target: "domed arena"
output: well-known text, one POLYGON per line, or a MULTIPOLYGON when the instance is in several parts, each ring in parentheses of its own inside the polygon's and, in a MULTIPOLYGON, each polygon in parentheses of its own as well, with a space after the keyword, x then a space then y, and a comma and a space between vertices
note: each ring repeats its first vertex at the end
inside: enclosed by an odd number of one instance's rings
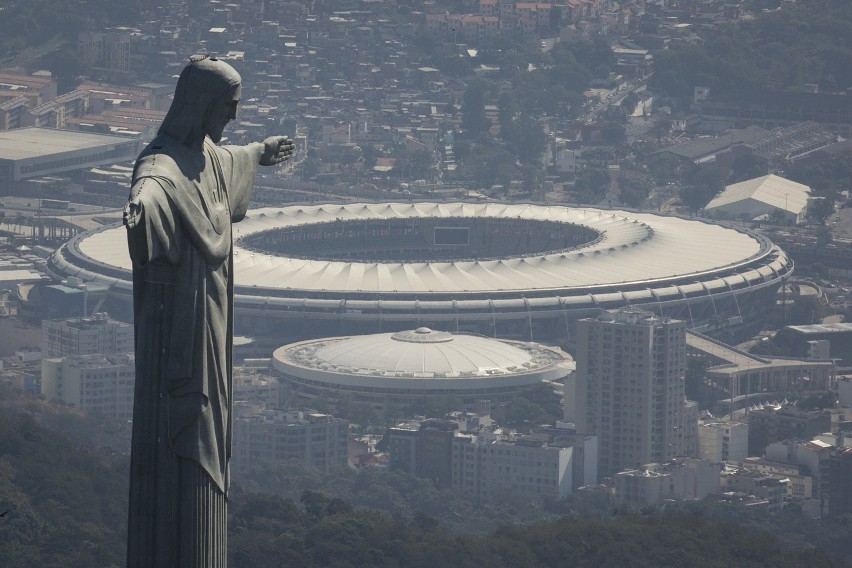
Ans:
POLYGON ((573 361, 560 350, 533 343, 520 342, 444 332, 422 327, 401 332, 306 340, 281 347, 274 352, 272 366, 281 379, 288 383, 297 395, 307 402, 318 397, 334 400, 345 398, 353 402, 371 404, 380 409, 391 402, 401 405, 415 404, 427 397, 448 397, 472 405, 476 399, 504 399, 547 381, 561 380, 573 370, 573 361))
MULTIPOLYGON (((526 204, 413 202, 298 205, 252 210, 234 231, 235 311, 238 334, 300 339, 396 331, 421 327, 527 340, 571 336, 575 320, 629 305, 684 320, 693 328, 724 317, 732 327, 745 321, 757 326, 771 311, 777 289, 794 267, 785 252, 761 235, 746 229, 697 219, 643 212, 526 204)), ((131 266, 123 227, 113 226, 77 236, 54 253, 47 266, 58 278, 76 277, 110 287, 110 311, 128 314, 131 301, 131 266)))

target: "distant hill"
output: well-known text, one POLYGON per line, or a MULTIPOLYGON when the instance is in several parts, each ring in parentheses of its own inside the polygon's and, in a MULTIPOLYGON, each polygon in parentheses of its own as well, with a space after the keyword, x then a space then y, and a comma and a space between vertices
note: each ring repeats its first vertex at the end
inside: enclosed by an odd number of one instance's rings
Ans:
POLYGON ((134 24, 139 22, 144 4, 139 0, 4 0, 0 5, 0 66, 17 65, 27 67, 34 64, 42 57, 61 53, 72 54, 76 52, 77 33, 84 30, 99 30, 109 26, 134 24))
POLYGON ((758 12, 753 20, 719 27, 713 31, 702 32, 703 42, 696 44, 682 43, 655 54, 654 74, 649 85, 659 94, 689 102, 696 86, 709 87, 711 95, 750 96, 762 89, 802 89, 806 85, 817 85, 822 92, 841 92, 852 87, 852 50, 847 41, 852 31, 852 4, 846 0, 800 0, 795 3, 784 2, 781 9, 765 13, 758 12))
POLYGON ((412 523, 364 510, 354 510, 341 500, 307 491, 301 499, 304 509, 289 500, 256 494, 239 499, 231 511, 230 558, 233 565, 262 567, 283 566, 352 568, 365 566, 408 567, 450 567, 537 568, 571 566, 608 567, 760 567, 847 566, 812 547, 789 547, 770 534, 746 531, 730 524, 705 520, 690 514, 663 515, 634 514, 609 520, 572 518, 517 527, 504 527, 486 536, 454 535, 442 530, 434 519, 425 515, 417 515, 412 523))
MULTIPOLYGON (((807 544, 786 544, 777 537, 689 514, 628 514, 610 519, 569 517, 556 521, 501 528, 487 535, 449 533, 431 516, 416 512, 413 521, 353 507, 343 500, 312 491, 303 491, 298 505, 292 500, 266 494, 234 491, 231 499, 229 563, 236 567, 356 567, 373 566, 440 567, 658 566, 819 567, 850 566, 807 544)), ((64 421, 63 430, 81 432, 88 428, 85 417, 57 408, 5 403, 0 409, 0 514, 0 565, 26 568, 116 566, 124 565, 127 495, 127 461, 120 459, 108 464, 62 435, 39 425, 38 421, 64 421), (45 420, 43 412, 57 414, 45 420)))
MULTIPOLYGON (((31 567, 64 566, 103 566, 123 564, 127 505, 126 459, 108 467, 87 450, 77 449, 67 438, 38 424, 32 412, 23 407, 4 405, 0 410, 0 512, 7 511, 0 521, 0 566, 31 567)), ((68 412, 61 417, 73 428, 82 426, 83 419, 68 412)))

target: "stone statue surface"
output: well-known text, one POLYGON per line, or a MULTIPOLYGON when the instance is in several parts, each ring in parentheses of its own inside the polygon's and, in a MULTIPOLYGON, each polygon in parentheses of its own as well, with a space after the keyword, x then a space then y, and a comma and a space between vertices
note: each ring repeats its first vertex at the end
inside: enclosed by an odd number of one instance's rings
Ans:
POLYGON ((227 123, 235 117, 241 91, 241 77, 229 64, 212 57, 194 57, 179 76, 173 101, 155 139, 142 151, 135 165, 130 198, 123 212, 133 270, 136 367, 131 462, 127 565, 131 567, 213 567, 226 566, 228 469, 231 446, 233 291, 232 224, 245 216, 258 165, 273 165, 288 159, 294 148, 292 140, 280 135, 244 146, 217 146, 227 123))

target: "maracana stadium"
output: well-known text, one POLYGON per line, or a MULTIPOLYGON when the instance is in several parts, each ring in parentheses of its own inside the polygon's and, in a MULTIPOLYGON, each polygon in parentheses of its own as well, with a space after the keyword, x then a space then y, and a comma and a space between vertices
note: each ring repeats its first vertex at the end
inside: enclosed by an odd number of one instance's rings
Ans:
MULTIPOLYGON (((786 253, 763 236, 746 229, 703 220, 651 213, 549 205, 453 202, 304 204, 252 210, 234 229, 235 310, 237 333, 303 339, 408 330, 420 327, 530 341, 571 336, 575 320, 629 305, 684 320, 692 327, 707 325, 707 321, 758 324, 770 313, 778 288, 794 267, 786 253)), ((47 264, 54 276, 98 283, 109 287, 109 311, 129 314, 132 301, 131 270, 124 227, 112 226, 77 236, 55 252, 47 264)))

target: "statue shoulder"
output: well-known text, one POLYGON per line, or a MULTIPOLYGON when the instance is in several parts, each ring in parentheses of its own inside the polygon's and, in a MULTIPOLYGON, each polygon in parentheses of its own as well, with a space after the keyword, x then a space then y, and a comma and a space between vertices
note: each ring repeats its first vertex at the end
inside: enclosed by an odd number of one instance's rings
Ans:
POLYGON ((133 176, 134 180, 145 177, 156 177, 172 179, 181 172, 175 150, 172 145, 162 143, 159 137, 154 139, 139 155, 135 164, 133 176))
POLYGON ((138 156, 134 170, 134 180, 141 177, 157 177, 170 179, 178 186, 182 180, 193 180, 198 178, 205 165, 204 154, 190 149, 184 145, 167 136, 162 135, 156 137, 138 156))
POLYGON ((150 207, 156 204, 161 205, 167 203, 166 195, 174 194, 174 187, 181 185, 181 181, 184 177, 169 145, 163 143, 158 136, 141 152, 135 163, 131 186, 130 199, 131 203, 135 200, 150 207))

